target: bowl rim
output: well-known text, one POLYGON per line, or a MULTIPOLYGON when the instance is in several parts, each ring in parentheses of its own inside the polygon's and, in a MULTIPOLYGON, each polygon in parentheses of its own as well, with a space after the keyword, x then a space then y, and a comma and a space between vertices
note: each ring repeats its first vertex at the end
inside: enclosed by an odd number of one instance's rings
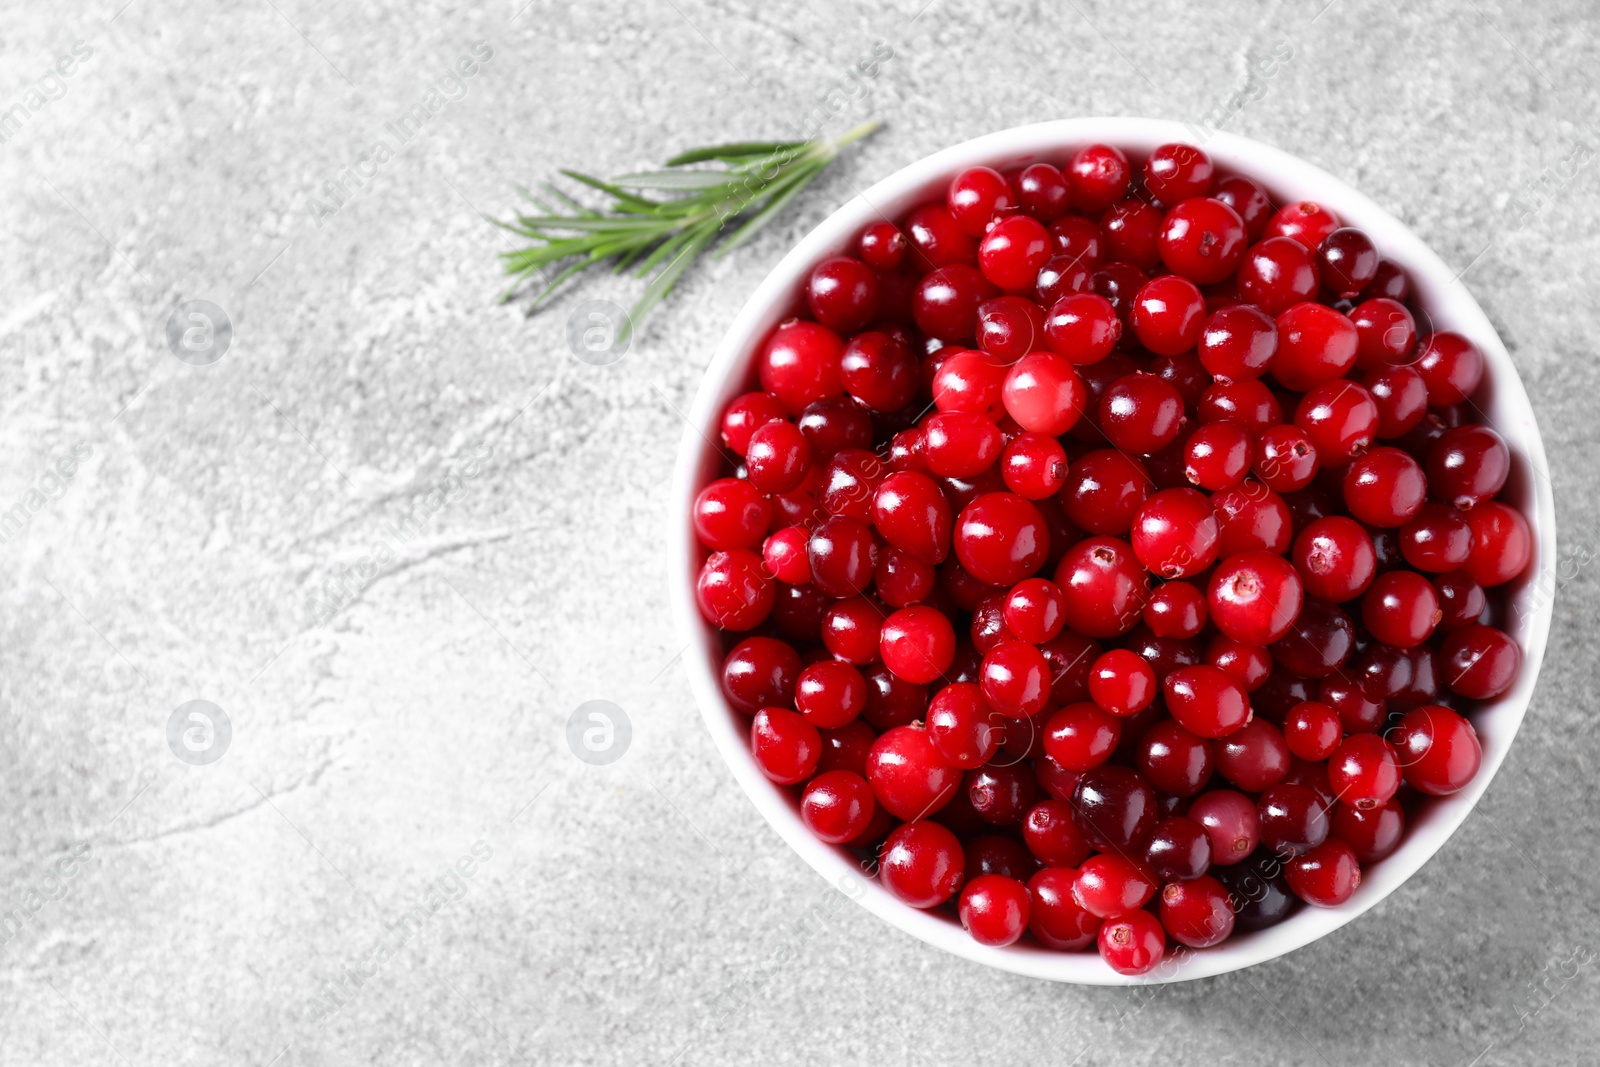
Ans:
POLYGON ((702 376, 676 455, 668 518, 669 581, 674 623, 689 642, 683 653, 693 694, 717 748, 747 796, 784 841, 828 882, 891 926, 961 958, 1032 978, 1097 986, 1144 985, 1198 979, 1253 966, 1303 947, 1357 919, 1402 885, 1440 849, 1476 806, 1503 762, 1526 713, 1544 657, 1552 615, 1556 553, 1554 500, 1543 444, 1522 380, 1493 325, 1454 271, 1400 221, 1358 190, 1313 164, 1264 142, 1161 118, 1096 117, 1053 120, 997 131, 945 148, 899 169, 834 210, 781 258, 749 297, 726 332, 702 376), (1057 952, 1022 942, 1004 949, 980 945, 949 919, 912 908, 892 896, 845 851, 821 842, 805 828, 791 799, 757 769, 745 739, 748 717, 733 710, 722 695, 718 676, 722 656, 714 629, 701 618, 691 590, 704 552, 696 544, 691 521, 691 501, 711 466, 721 408, 749 379, 758 344, 775 323, 794 310, 804 275, 822 257, 843 251, 868 222, 901 215, 966 166, 1013 166, 1040 159, 1063 162, 1071 150, 1090 143, 1109 143, 1140 154, 1168 141, 1200 144, 1223 172, 1244 174, 1261 184, 1275 200, 1314 199, 1369 234, 1383 255, 1403 265, 1434 327, 1464 333, 1485 353, 1492 394, 1478 414, 1507 439, 1533 542, 1532 558, 1509 602, 1518 622, 1504 621, 1523 649, 1523 668, 1511 691, 1471 712, 1484 751, 1480 772, 1463 791, 1433 803, 1406 830, 1406 839, 1393 854, 1369 869, 1353 899, 1336 909, 1304 908, 1275 927, 1238 935, 1211 949, 1170 951, 1162 965, 1142 977, 1116 974, 1093 952, 1057 952))

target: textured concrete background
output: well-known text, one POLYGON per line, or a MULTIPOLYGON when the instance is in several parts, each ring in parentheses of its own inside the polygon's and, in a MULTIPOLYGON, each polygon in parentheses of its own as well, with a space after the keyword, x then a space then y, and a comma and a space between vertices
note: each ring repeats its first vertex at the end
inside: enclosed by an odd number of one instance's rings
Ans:
POLYGON ((1600 1034, 1595 627, 1597 304, 1600 34, 1593 5, 1292 0, 1275 5, 895 3, 838 5, 696 0, 581 5, 137 1, 6 4, 0 8, 0 108, 22 107, 0 147, 0 512, 15 517, 0 548, 0 872, 0 1062, 36 1064, 649 1063, 1534 1064, 1591 1062, 1600 1034), (1555 629, 1539 691, 1516 747, 1476 815, 1405 890, 1336 936, 1253 971, 1144 993, 1063 987, 1008 977, 935 953, 843 903, 765 827, 719 760, 693 708, 668 615, 661 540, 678 419, 726 322, 786 246, 856 189, 949 142, 1042 118, 1122 113, 1204 120, 1304 155, 1373 195, 1457 266, 1511 348, 1541 418, 1562 525, 1555 629), (631 300, 638 290, 607 277, 586 282, 537 318, 493 305, 502 237, 479 216, 512 207, 512 186, 569 166, 620 173, 705 141, 790 134, 881 40, 895 53, 830 131, 875 114, 889 124, 740 256, 697 269, 617 364, 591 367, 567 349, 567 315, 583 299, 631 300), (175 359, 164 335, 173 308, 195 298, 222 306, 235 328, 227 354, 208 367, 175 359), (632 745, 607 767, 580 762, 565 741, 568 715, 592 698, 627 709, 632 745), (179 760, 167 739, 174 709, 200 698, 227 715, 232 742, 210 766, 179 760), (405 144, 388 128, 481 41, 493 52, 405 144), (339 205, 324 186, 355 173, 339 205))

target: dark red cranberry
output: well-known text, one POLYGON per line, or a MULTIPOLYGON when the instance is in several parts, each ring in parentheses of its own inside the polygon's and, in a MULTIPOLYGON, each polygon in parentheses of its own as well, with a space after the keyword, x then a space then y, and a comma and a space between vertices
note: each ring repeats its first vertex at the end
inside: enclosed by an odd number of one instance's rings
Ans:
POLYGON ((881 272, 893 272, 898 270, 904 262, 910 246, 905 234, 895 225, 886 221, 880 221, 868 225, 861 234, 858 243, 858 255, 867 265, 881 272))
POLYGON ((1005 295, 986 301, 978 307, 977 341, 980 348, 1001 364, 1010 365, 1045 344, 1045 314, 1040 305, 1024 297, 1005 295))
POLYGON ((1300 899, 1318 907, 1335 907, 1347 901, 1362 881, 1360 866, 1351 847, 1340 840, 1329 840, 1290 861, 1286 866, 1285 876, 1290 888, 1300 899))
POLYGON ((1148 835, 1157 818, 1155 796, 1148 783, 1133 770, 1115 765, 1105 765, 1086 772, 1080 779, 1072 799, 1076 821, 1091 846, 1103 850, 1125 850, 1148 835))
POLYGON ((1081 908, 1072 897, 1071 888, 1076 876, 1076 870, 1060 867, 1047 867, 1033 875, 1028 882, 1031 904, 1029 930, 1039 942, 1047 948, 1062 951, 1077 951, 1094 943, 1102 921, 1081 908))
POLYGON ((1259 817, 1255 803, 1244 794, 1233 790, 1219 789, 1200 794, 1190 805, 1187 817, 1200 825, 1206 832, 1211 844, 1213 869, 1243 862, 1254 851, 1260 839, 1259 817))
POLYGON ((1262 844, 1281 855, 1301 855, 1322 843, 1328 836, 1328 819, 1323 800, 1315 790, 1304 785, 1288 783, 1272 787, 1262 793, 1256 803, 1262 844))
POLYGON ((807 282, 806 299, 813 316, 819 323, 840 334, 850 334, 862 329, 875 319, 878 308, 878 279, 876 273, 859 259, 847 256, 835 256, 823 260, 812 271, 807 282))
POLYGON ((1510 453, 1504 441, 1492 428, 1481 425, 1466 425, 1447 430, 1432 445, 1427 456, 1426 468, 1429 487, 1433 496, 1464 511, 1493 498, 1504 485, 1510 471, 1510 453))
POLYGON ((912 312, 919 331, 949 343, 970 343, 975 340, 978 308, 984 302, 998 295, 996 289, 976 268, 963 263, 955 263, 937 268, 924 276, 918 284, 913 300, 912 312))
POLYGON ((1051 164, 1042 162, 1028 165, 1017 175, 1016 182, 1019 205, 1022 211, 1042 222, 1049 222, 1065 213, 1069 207, 1070 189, 1067 180, 1061 171, 1051 164))
POLYGON ((1317 263, 1323 289, 1338 298, 1353 299, 1375 278, 1380 258, 1375 247, 1366 234, 1357 229, 1346 227, 1331 231, 1317 247, 1317 263))
POLYGON ((1132 175, 1132 169, 1126 156, 1117 148, 1097 143, 1081 149, 1074 155, 1067 168, 1071 191, 1072 206, 1080 212, 1100 212, 1122 198, 1127 192, 1132 175))
POLYGON ((1150 579, 1127 542, 1109 537, 1092 537, 1079 542, 1062 557, 1054 576, 1055 583, 1063 590, 1066 624, 1078 633, 1095 638, 1113 637, 1127 632, 1136 624, 1150 593, 1150 579))
POLYGON ((1361 863, 1371 864, 1388 856, 1398 847, 1404 828, 1404 812, 1398 801, 1392 800, 1381 807, 1364 810, 1341 804, 1336 806, 1331 818, 1331 837, 1349 845, 1361 863))
POLYGON ((1531 532, 1526 520, 1519 512, 1498 501, 1488 501, 1475 506, 1466 516, 1473 533, 1473 550, 1464 569, 1481 585, 1490 588, 1507 582, 1523 573, 1530 561, 1532 549, 1531 532))
POLYGON ((975 239, 964 232, 946 207, 941 204, 931 204, 914 210, 907 218, 905 228, 922 269, 928 270, 949 264, 974 262, 977 248, 975 239))
POLYGON ((1308 598, 1287 634, 1270 647, 1276 664, 1305 678, 1322 678, 1331 675, 1348 661, 1354 652, 1356 638, 1354 625, 1346 613, 1328 602, 1308 598))
POLYGON ((1214 167, 1208 155, 1196 146, 1180 143, 1169 143, 1156 147, 1146 160, 1143 171, 1146 190, 1160 202, 1170 206, 1194 197, 1203 197, 1210 193, 1214 179, 1214 167))
POLYGON ((1319 286, 1319 279, 1312 252, 1299 243, 1286 237, 1272 237, 1248 248, 1237 273, 1238 294, 1246 301, 1275 318, 1296 304, 1313 298, 1319 286))
POLYGON ((1460 403, 1475 392, 1483 376, 1485 363, 1482 353, 1471 341, 1457 333, 1441 332, 1432 335, 1423 345, 1413 365, 1422 377, 1427 387, 1430 407, 1440 407, 1460 403))
POLYGON ((1115 260, 1128 263, 1146 271, 1160 264, 1159 235, 1162 219, 1161 211, 1143 200, 1128 199, 1112 205, 1100 220, 1101 229, 1105 236, 1109 256, 1115 260))
POLYGON ((1474 624, 1454 631, 1446 636, 1439 650, 1444 682, 1457 694, 1470 700, 1489 700, 1504 694, 1516 680, 1521 664, 1521 649, 1509 635, 1494 627, 1474 624))
POLYGON ((1422 467, 1414 458, 1397 448, 1379 447, 1359 456, 1349 465, 1343 480, 1343 496, 1351 515, 1370 526, 1383 527, 1399 527, 1415 516, 1426 500, 1427 483, 1422 467))
POLYGON ((1070 464, 1067 479, 1059 498, 1068 518, 1077 526, 1092 534, 1122 534, 1129 531, 1137 511, 1155 490, 1143 463, 1116 450, 1088 452, 1070 464))

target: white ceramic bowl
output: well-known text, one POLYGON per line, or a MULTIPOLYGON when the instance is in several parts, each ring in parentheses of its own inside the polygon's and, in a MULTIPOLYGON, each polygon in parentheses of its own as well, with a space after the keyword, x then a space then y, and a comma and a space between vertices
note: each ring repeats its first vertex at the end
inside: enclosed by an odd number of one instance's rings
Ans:
POLYGON ((1354 897, 1338 909, 1304 908, 1274 928, 1237 935, 1213 949, 1183 953, 1148 976, 1118 976, 1092 951, 1062 954, 1024 943, 1005 948, 983 947, 942 914, 918 911, 895 899, 845 851, 817 840, 801 823, 796 802, 759 772, 748 748, 749 718, 732 710, 720 691, 721 650, 715 631, 698 613, 693 588, 703 553, 692 531, 691 504, 696 491, 719 473, 715 441, 723 407, 751 385, 758 348, 771 329, 800 308, 804 279, 813 265, 825 256, 846 251, 869 221, 900 218, 916 205, 943 198, 946 183, 964 168, 979 164, 1005 168, 1042 160, 1062 165, 1074 149, 1093 142, 1115 144, 1138 157, 1163 143, 1195 140, 1195 131, 1180 123, 1153 119, 1095 118, 1053 121, 1001 131, 940 151, 893 174, 835 211, 784 257, 745 304, 712 359, 691 411, 677 459, 670 519, 670 574, 676 622, 690 642, 684 658, 700 709, 722 755, 757 808, 793 849, 830 882, 889 924, 957 956, 1030 977, 1082 984, 1118 985, 1185 980, 1231 972, 1293 951, 1351 922, 1395 890, 1436 852, 1471 812, 1501 764, 1524 717, 1543 656, 1550 624, 1555 561, 1554 507, 1545 454, 1526 393, 1496 330, 1452 270, 1396 219, 1363 195, 1322 170, 1275 148, 1234 135, 1216 132, 1201 142, 1222 173, 1242 173, 1263 185, 1277 204, 1314 199, 1369 235, 1383 256, 1403 266, 1436 329, 1459 331, 1478 345, 1487 357, 1486 384, 1474 399, 1511 448, 1514 470, 1502 497, 1528 517, 1533 531, 1533 558, 1525 576, 1509 589, 1506 625, 1525 653, 1521 675, 1508 694, 1471 715, 1483 748, 1483 767, 1467 788, 1452 797, 1428 802, 1410 822, 1398 851, 1368 868, 1354 897))

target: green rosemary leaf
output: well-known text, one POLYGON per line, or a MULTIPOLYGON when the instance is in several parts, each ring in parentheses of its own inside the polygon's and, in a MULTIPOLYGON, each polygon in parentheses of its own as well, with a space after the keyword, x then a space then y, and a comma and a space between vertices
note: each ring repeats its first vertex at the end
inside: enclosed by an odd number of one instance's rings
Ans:
POLYGON ((489 220, 533 243, 499 255, 512 283, 500 299, 507 300, 524 286, 543 282, 528 308, 530 314, 577 274, 606 262, 617 273, 627 270, 650 279, 619 336, 626 338, 672 290, 692 264, 716 244, 718 257, 743 244, 763 228, 830 165, 845 146, 875 131, 879 123, 870 121, 835 138, 809 141, 739 142, 694 149, 667 160, 666 167, 709 164, 696 169, 647 171, 604 180, 573 170, 560 171, 569 181, 609 199, 606 205, 592 208, 550 183, 541 183, 544 199, 519 185, 516 191, 536 206, 540 215, 514 214, 511 221, 489 220), (652 190, 664 194, 658 200, 635 190, 652 190), (561 269, 546 282, 546 269, 561 269))

